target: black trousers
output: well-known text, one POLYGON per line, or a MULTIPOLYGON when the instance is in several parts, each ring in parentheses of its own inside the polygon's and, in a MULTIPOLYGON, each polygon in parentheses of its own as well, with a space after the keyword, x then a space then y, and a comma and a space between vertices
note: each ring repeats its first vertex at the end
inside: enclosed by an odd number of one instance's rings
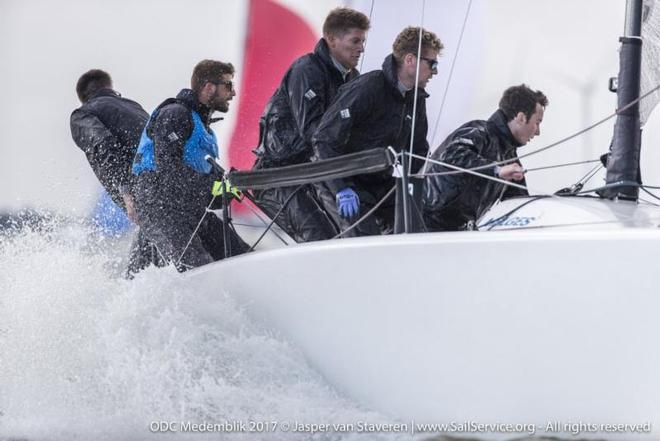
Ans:
POLYGON ((277 188, 253 191, 258 207, 272 219, 277 215, 274 222, 298 243, 330 239, 338 233, 338 229, 326 212, 317 198, 315 188, 310 185, 277 188))
MULTIPOLYGON (((347 220, 341 217, 338 212, 336 205, 336 195, 323 183, 318 183, 316 187, 317 194, 325 210, 342 231, 346 231, 355 222, 376 206, 375 205, 382 200, 390 189, 385 185, 374 185, 367 187, 357 187, 353 189, 358 195, 360 202, 359 215, 352 219, 347 220)), ((375 211, 375 212, 366 218, 359 224, 341 237, 354 237, 386 234, 390 234, 393 231, 394 221, 395 196, 393 192, 375 211)))
MULTIPOLYGON (((160 256, 168 263, 173 263, 180 272, 225 258, 225 247, 223 235, 224 224, 214 213, 206 213, 199 229, 195 232, 198 223, 203 214, 198 212, 193 216, 185 212, 170 210, 160 206, 138 206, 139 224, 145 235, 156 247, 160 256)), ((229 232, 231 255, 237 255, 246 252, 249 247, 230 226, 227 226, 229 232)))

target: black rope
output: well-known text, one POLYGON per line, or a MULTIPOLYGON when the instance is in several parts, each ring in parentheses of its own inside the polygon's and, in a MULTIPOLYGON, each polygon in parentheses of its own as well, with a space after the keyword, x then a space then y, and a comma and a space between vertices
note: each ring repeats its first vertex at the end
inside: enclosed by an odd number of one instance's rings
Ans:
POLYGON ((542 195, 538 196, 535 196, 519 205, 503 215, 497 218, 487 222, 477 227, 477 229, 480 229, 490 225, 488 229, 489 231, 498 225, 500 221, 503 221, 509 218, 509 216, 525 206, 531 203, 544 198, 552 197, 553 196, 542 195))
POLYGON ((253 251, 254 249, 260 242, 265 236, 272 227, 275 222, 277 218, 283 211, 286 207, 295 194, 305 185, 303 184, 299 185, 287 198, 275 215, 264 231, 257 240, 250 248, 248 251, 249 252, 253 251))
POLYGON ((355 228, 369 216, 375 212, 385 201, 388 198, 392 195, 396 188, 395 184, 388 192, 377 204, 353 224, 345 230, 336 235, 331 239, 336 239, 340 237, 349 232, 355 228))
POLYGON ((600 162, 600 159, 593 159, 595 160, 590 160, 574 162, 554 165, 548 166, 525 169, 525 172, 542 170, 546 169, 550 169, 564 167, 576 165, 588 164, 591 163, 600 162))
MULTIPOLYGON (((646 188, 645 187, 647 186, 641 186, 640 188, 646 193, 655 199, 660 201, 660 197, 651 192, 646 188)), ((652 205, 656 205, 658 204, 654 204, 652 205)))

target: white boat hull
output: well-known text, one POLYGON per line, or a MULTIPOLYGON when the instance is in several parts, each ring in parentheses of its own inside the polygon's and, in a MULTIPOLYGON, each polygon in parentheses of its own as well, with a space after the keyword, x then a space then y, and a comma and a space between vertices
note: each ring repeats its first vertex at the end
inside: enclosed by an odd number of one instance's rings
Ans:
MULTIPOLYGON (((359 402, 402 421, 452 422, 459 421, 529 423, 544 425, 549 422, 632 423, 660 422, 660 352, 658 348, 660 299, 657 274, 660 249, 660 230, 653 228, 607 230, 545 230, 441 233, 362 238, 309 244, 241 256, 191 271, 190 276, 203 295, 218 295, 225 290, 244 304, 250 315, 283 335, 302 349, 312 364, 335 386, 359 402)), ((644 439, 660 439, 660 431, 653 436, 644 439)), ((596 433, 597 437, 608 438, 608 433, 596 433)))

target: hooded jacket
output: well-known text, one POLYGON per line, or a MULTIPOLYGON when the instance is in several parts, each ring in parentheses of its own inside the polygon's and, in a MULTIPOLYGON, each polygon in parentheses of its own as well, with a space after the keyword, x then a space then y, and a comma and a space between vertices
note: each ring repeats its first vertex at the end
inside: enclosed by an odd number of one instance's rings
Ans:
MULTIPOLYGON (((215 143, 215 137, 210 127, 212 110, 198 102, 192 90, 184 89, 173 99, 168 99, 155 110, 145 129, 147 136, 153 140, 153 170, 135 167, 134 171, 140 171, 137 177, 138 209, 155 205, 168 211, 179 213, 183 216, 193 218, 200 218, 211 199, 211 189, 214 175, 198 167, 187 158, 189 139, 198 131, 203 130, 207 136, 199 137, 205 139, 212 139, 215 143)), ((143 164, 144 158, 136 154, 135 164, 143 164)))
POLYGON ((84 152, 93 171, 114 202, 121 207, 125 207, 121 193, 132 193, 133 180, 130 169, 140 139, 140 135, 149 117, 147 113, 137 102, 124 98, 112 89, 106 88, 99 91, 79 108, 73 111, 70 118, 70 126, 73 139, 77 146, 84 152))
MULTIPOLYGON (((388 55, 383 62, 382 69, 366 73, 341 87, 335 101, 326 111, 313 138, 315 159, 326 159, 378 147, 385 148, 392 146, 397 152, 409 149, 413 118, 414 90, 410 90, 403 94, 398 87, 397 65, 393 55, 388 55)), ((380 173, 355 176, 351 178, 334 180, 327 182, 328 187, 335 193, 344 188, 365 189, 375 186, 380 188, 394 186, 394 180, 390 171, 380 173)), ((429 96, 424 89, 418 89, 418 97, 413 148, 413 153, 424 156, 428 153, 428 144, 426 138, 428 127, 426 113, 426 100, 429 96)), ((424 162, 415 160, 412 168, 415 173, 424 162)))
POLYGON ((260 120, 260 144, 254 152, 258 157, 255 168, 266 168, 310 162, 312 137, 326 109, 334 99, 340 86, 358 76, 356 69, 349 70, 344 78, 332 60, 326 40, 320 39, 313 52, 299 58, 290 67, 284 76, 279 86, 267 104, 260 120))

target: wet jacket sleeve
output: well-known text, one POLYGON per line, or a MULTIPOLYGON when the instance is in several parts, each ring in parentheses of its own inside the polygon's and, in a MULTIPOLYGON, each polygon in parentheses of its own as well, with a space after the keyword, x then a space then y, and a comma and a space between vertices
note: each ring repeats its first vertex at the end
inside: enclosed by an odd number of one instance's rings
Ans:
MULTIPOLYGON (((483 157, 480 153, 489 142, 487 134, 477 129, 473 129, 465 133, 459 133, 448 145, 440 157, 441 161, 466 169, 471 169, 488 165, 493 164, 493 160, 483 157)), ((493 166, 476 171, 480 173, 495 176, 495 171, 493 166)))
POLYGON ((154 152, 157 169, 170 176, 175 176, 181 168, 185 166, 183 162, 183 155, 184 147, 192 132, 192 122, 190 112, 183 106, 179 104, 172 104, 166 106, 161 109, 151 128, 151 134, 154 141, 154 152), (176 173, 172 175, 170 173, 176 173))
MULTIPOLYGON (((442 150, 436 150, 430 158, 467 169, 490 164, 494 161, 481 157, 479 153, 483 150, 488 142, 487 134, 477 129, 472 128, 462 133, 457 133, 451 141, 446 145, 441 146, 442 150)), ((431 163, 429 174, 424 181, 424 199, 425 211, 432 213, 442 209, 459 197, 464 188, 467 181, 466 173, 445 175, 438 175, 433 173, 452 171, 452 170, 438 164, 431 163)), ((480 173, 494 175, 494 168, 481 169, 480 173)))
MULTIPOLYGON (((325 112, 312 139, 312 144, 314 152, 314 159, 327 159, 352 153, 348 146, 352 130, 362 124, 368 117, 372 111, 373 101, 369 87, 355 87, 356 82, 352 82, 340 89, 340 94, 325 112)), ((335 193, 352 185, 352 181, 348 179, 336 179, 325 183, 335 193)))
POLYGON ((325 84, 326 80, 324 75, 319 68, 309 63, 292 70, 288 79, 287 84, 288 96, 293 118, 300 134, 307 146, 311 146, 313 136, 329 103, 325 84))
MULTIPOLYGON (((502 197, 502 200, 508 199, 514 197, 525 196, 529 196, 529 192, 525 189, 523 189, 511 186, 507 186, 502 197)), ((526 178, 522 178, 524 180, 515 182, 517 184, 527 187, 526 178)), ((518 160, 516 155, 516 161, 522 168, 522 163, 518 160)))
POLYGON ((113 190, 118 189, 122 194, 129 191, 131 179, 130 170, 119 165, 123 163, 117 156, 121 151, 120 143, 110 130, 103 124, 97 116, 82 109, 77 109, 71 114, 70 123, 72 137, 77 146, 84 152, 95 174, 106 189, 113 190))

